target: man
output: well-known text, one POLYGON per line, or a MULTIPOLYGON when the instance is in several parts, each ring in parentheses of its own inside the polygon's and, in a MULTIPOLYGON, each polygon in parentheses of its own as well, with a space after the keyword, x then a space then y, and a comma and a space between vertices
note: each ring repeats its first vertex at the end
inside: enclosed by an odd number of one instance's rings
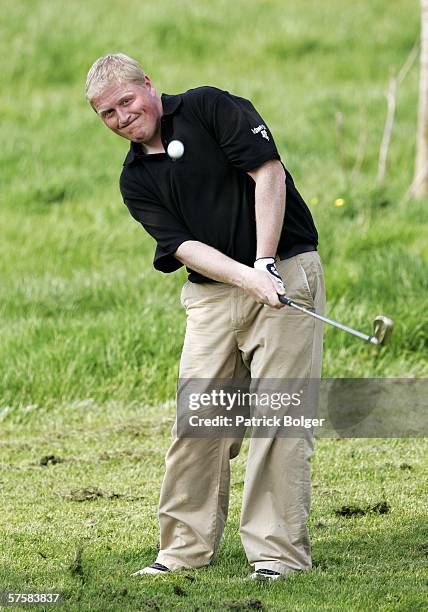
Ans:
MULTIPOLYGON (((281 160, 267 125, 249 101, 213 87, 200 87, 178 95, 157 95, 152 82, 136 61, 120 53, 99 58, 89 70, 86 85, 86 97, 107 128, 131 142, 120 180, 122 196, 131 214, 157 242, 153 267, 163 272, 173 272, 185 264, 190 276, 180 296, 187 313, 187 326, 180 366, 180 378, 200 380, 221 379, 255 380, 320 378, 323 329, 314 319, 282 305, 277 296, 285 293, 283 278, 289 297, 321 313, 324 306, 324 287, 321 263, 316 249, 318 236, 310 213, 281 160), (173 162, 165 152, 172 139, 184 143, 184 156, 173 162)), ((240 533, 247 558, 254 567, 252 579, 276 579, 311 567, 310 544, 306 525, 310 504, 310 461, 313 445, 310 430, 304 436, 251 438, 244 486, 240 533)), ((134 573, 146 575, 206 566, 213 560, 226 522, 229 492, 229 461, 238 454, 242 438, 218 436, 203 439, 177 436, 176 429, 168 453, 159 506, 160 550, 155 563, 134 573)))

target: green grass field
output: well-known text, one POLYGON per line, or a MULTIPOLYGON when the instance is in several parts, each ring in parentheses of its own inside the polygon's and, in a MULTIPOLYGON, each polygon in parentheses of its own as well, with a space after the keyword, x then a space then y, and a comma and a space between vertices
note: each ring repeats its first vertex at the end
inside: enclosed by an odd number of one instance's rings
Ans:
POLYGON ((117 180, 128 145, 106 130, 84 101, 83 90, 87 69, 99 55, 120 50, 140 60, 160 92, 174 93, 207 83, 252 99, 271 128, 284 162, 310 205, 320 233, 320 251, 325 267, 329 316, 369 333, 373 317, 382 312, 397 321, 390 347, 377 355, 352 337, 328 327, 325 334, 324 377, 426 377, 428 373, 428 320, 426 301, 428 282, 427 201, 402 201, 413 175, 419 73, 416 64, 400 88, 385 185, 376 183, 377 162, 386 112, 385 96, 390 70, 398 72, 419 34, 419 6, 417 0, 374 0, 284 3, 279 0, 218 0, 146 2, 6 0, 0 27, 3 84, 0 106, 4 138, 1 146, 0 342, 0 591, 61 590, 68 610, 424 610, 427 606, 426 439, 320 440, 314 457, 312 530, 314 571, 279 584, 249 585, 242 579, 250 572, 238 537, 238 520, 246 449, 234 463, 230 518, 217 560, 210 569, 149 581, 129 579, 129 572, 154 559, 158 540, 156 506, 174 409, 173 396, 185 321, 178 295, 186 274, 160 275, 151 266, 154 243, 131 218, 121 200, 117 180), (340 517, 334 512, 346 504, 367 509, 385 501, 389 512, 340 517), (90 487, 94 498, 77 501, 71 491, 90 487), (362 164, 354 168, 361 143, 365 143, 362 164), (61 461, 42 460, 51 454, 61 461))

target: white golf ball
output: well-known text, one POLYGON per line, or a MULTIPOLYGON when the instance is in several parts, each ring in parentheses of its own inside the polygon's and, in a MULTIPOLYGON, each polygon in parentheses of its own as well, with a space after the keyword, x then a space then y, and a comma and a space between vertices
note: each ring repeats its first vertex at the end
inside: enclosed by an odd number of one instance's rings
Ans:
POLYGON ((178 140, 174 140, 169 143, 169 144, 167 148, 167 152, 170 158, 174 160, 180 159, 182 156, 184 152, 184 146, 182 142, 178 140))

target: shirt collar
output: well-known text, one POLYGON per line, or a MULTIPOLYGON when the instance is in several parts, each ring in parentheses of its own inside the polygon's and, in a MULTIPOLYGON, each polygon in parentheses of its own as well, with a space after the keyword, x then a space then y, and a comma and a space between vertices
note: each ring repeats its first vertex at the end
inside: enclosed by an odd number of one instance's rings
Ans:
MULTIPOLYGON (((172 95, 167 94, 163 93, 161 97, 163 112, 162 118, 174 114, 177 109, 178 109, 182 102, 182 94, 172 95)), ((128 165, 134 161, 137 156, 145 155, 141 143, 130 142, 130 148, 124 162, 124 165, 128 165)))
POLYGON ((161 97, 164 115, 170 115, 174 113, 182 103, 182 94, 172 95, 166 94, 162 94, 161 97))

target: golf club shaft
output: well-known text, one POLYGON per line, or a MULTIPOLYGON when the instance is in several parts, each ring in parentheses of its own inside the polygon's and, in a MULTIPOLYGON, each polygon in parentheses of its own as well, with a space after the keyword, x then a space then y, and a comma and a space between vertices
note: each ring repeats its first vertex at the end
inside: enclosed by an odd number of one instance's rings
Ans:
POLYGON ((309 310, 302 306, 296 303, 292 300, 284 295, 279 295, 279 300, 283 303, 293 308, 311 316, 317 319, 336 327, 357 337, 365 341, 369 342, 373 344, 379 344, 374 337, 363 333, 349 327, 338 322, 321 315, 320 315, 313 311, 309 310))

